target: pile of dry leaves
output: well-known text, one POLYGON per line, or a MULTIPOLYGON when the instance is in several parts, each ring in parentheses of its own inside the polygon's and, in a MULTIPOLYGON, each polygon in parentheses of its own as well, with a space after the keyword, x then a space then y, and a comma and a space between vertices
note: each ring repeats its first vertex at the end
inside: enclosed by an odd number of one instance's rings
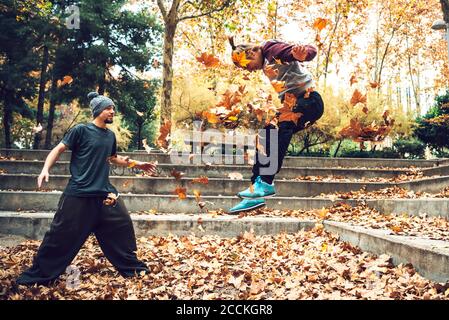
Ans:
POLYGON ((324 198, 328 198, 333 200, 344 199, 364 200, 365 199, 393 199, 397 198, 404 199, 434 198, 449 198, 449 187, 447 187, 440 192, 435 194, 428 193, 422 192, 417 192, 409 190, 395 186, 372 191, 368 191, 364 188, 357 191, 342 192, 338 192, 331 194, 321 194, 316 197, 324 198))
MULTIPOLYGON (((384 229, 389 230, 392 234, 410 236, 414 236, 428 239, 449 241, 449 221, 443 217, 430 217, 425 215, 415 216, 404 214, 388 214, 382 213, 361 203, 357 206, 353 206, 343 203, 336 203, 333 207, 309 210, 279 210, 267 208, 263 208, 240 214, 239 219, 248 216, 283 217, 291 217, 303 220, 326 220, 349 223, 350 224, 375 229, 384 229)), ((215 210, 209 213, 216 214, 215 210)))
POLYGON ((353 247, 327 232, 318 224, 312 231, 272 236, 257 236, 249 232, 235 238, 222 238, 215 236, 151 237, 138 239, 138 256, 151 268, 151 273, 130 279, 123 279, 103 257, 95 240, 90 238, 73 263, 73 267, 80 269, 80 278, 75 286, 66 286, 67 275, 62 276, 59 281, 50 287, 38 286, 32 287, 16 286, 13 281, 25 267, 30 265, 39 242, 30 241, 10 249, 0 249, 0 299, 445 299, 449 298, 449 286, 429 281, 417 274, 411 265, 401 265, 394 267, 389 256, 384 255, 377 257, 353 247))

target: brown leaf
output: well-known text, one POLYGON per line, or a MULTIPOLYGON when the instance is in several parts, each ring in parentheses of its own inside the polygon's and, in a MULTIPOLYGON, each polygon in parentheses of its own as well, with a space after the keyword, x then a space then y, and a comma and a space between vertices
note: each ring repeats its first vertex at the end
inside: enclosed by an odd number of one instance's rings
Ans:
POLYGON ((367 106, 365 106, 362 108, 362 112, 365 112, 363 113, 368 114, 369 110, 367 106))
POLYGON ((286 90, 285 83, 285 81, 272 80, 271 83, 276 92, 279 93, 285 90, 286 90))
POLYGON ((367 98, 365 94, 364 96, 358 89, 356 89, 353 94, 350 102, 352 106, 354 106, 359 103, 365 103, 367 102, 367 98))
POLYGON ((297 99, 295 95, 290 93, 286 93, 284 97, 284 99, 283 106, 289 109, 290 110, 292 110, 295 105, 296 105, 297 99))
POLYGON ((183 200, 187 198, 186 189, 186 188, 179 186, 177 186, 177 187, 174 191, 175 194, 177 195, 179 199, 183 200))
POLYGON ((211 54, 206 53, 202 53, 201 56, 197 57, 196 56, 196 60, 204 65, 205 67, 210 68, 218 66, 220 64, 220 60, 216 57, 211 54))
POLYGON ((169 120, 164 120, 164 124, 161 126, 159 131, 159 135, 156 140, 155 144, 161 148, 163 149, 167 149, 168 147, 168 142, 169 136, 171 129, 171 121, 169 120))
POLYGON ((192 179, 191 183, 208 184, 209 180, 207 176, 200 176, 200 177, 192 179))
POLYGON ((379 87, 379 83, 377 82, 370 82, 370 87, 374 89, 375 88, 379 87))
POLYGON ((303 115, 302 113, 289 111, 281 112, 281 113, 279 117, 279 123, 287 121, 293 121, 297 126, 299 118, 303 115))
POLYGON ((183 172, 177 171, 177 170, 173 168, 170 173, 170 176, 174 177, 178 182, 182 177, 184 174, 183 172))

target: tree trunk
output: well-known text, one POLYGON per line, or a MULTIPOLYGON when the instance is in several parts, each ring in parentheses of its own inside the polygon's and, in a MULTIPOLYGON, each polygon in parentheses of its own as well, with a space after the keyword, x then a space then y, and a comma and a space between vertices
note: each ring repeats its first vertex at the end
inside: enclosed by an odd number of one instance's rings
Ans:
POLYGON ((445 22, 449 23, 449 0, 440 0, 440 2, 441 4, 445 22))
POLYGON ((172 68, 174 48, 174 41, 177 24, 176 20, 166 24, 166 28, 164 38, 163 66, 163 84, 162 89, 161 112, 161 124, 163 124, 165 119, 171 121, 172 109, 171 100, 171 96, 173 84, 173 68, 172 68))
POLYGON ((10 149, 11 149, 12 145, 11 134, 12 114, 12 107, 11 102, 7 97, 4 102, 4 109, 3 122, 4 130, 5 148, 10 149))
POLYGON ((52 131, 53 127, 55 110, 56 104, 57 80, 57 78, 55 74, 53 74, 51 90, 51 93, 48 119, 47 124, 46 136, 45 145, 45 149, 51 149, 52 147, 52 140, 51 142, 52 135, 52 131))
POLYGON ((340 139, 337 147, 334 153, 333 157, 336 157, 338 153, 340 148, 343 141, 343 139, 340 139))
POLYGON ((138 150, 142 150, 142 134, 141 136, 142 128, 143 125, 139 120, 137 124, 138 126, 138 150))
POLYGON ((104 69, 100 78, 98 84, 99 87, 98 92, 100 95, 104 95, 106 88, 106 77, 107 65, 107 61, 104 61, 103 65, 104 67, 104 69))
MULTIPOLYGON (((47 46, 43 46, 43 56, 42 60, 40 80, 38 100, 37 110, 36 123, 37 126, 42 125, 44 119, 43 115, 45 98, 45 87, 47 76, 47 70, 49 62, 49 50, 47 46)), ((37 132, 34 137, 33 149, 39 149, 41 139, 42 139, 42 132, 37 132)))

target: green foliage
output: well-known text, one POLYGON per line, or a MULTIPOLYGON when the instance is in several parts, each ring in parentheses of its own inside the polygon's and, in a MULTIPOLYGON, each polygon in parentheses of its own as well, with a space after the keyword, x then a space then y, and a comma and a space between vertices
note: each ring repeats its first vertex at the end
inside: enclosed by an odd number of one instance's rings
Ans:
POLYGON ((435 100, 435 104, 424 116, 416 118, 416 126, 414 131, 414 135, 423 142, 427 144, 434 149, 440 152, 445 148, 449 148, 449 108, 447 104, 449 103, 449 90, 443 95, 437 96, 435 100))
MULTIPOLYGON (((2 128, 5 133, 2 137, 4 142, 6 133, 14 129, 13 112, 17 112, 24 116, 34 118, 40 77, 46 83, 45 98, 51 102, 49 114, 53 115, 56 106, 62 104, 71 105, 74 101, 78 107, 87 107, 89 102, 86 96, 88 92, 95 90, 112 98, 117 104, 118 111, 123 114, 123 124, 135 133, 138 125, 142 129, 146 124, 154 119, 153 111, 159 86, 159 82, 140 79, 140 74, 154 68, 153 63, 154 58, 160 58, 162 42, 161 35, 163 30, 155 15, 144 9, 131 11, 123 8, 128 2, 124 0, 83 0, 75 2, 68 0, 29 0, 21 1, 5 0, 0 7, 0 96, 0 104, 3 112, 2 119, 7 126, 2 128), (69 29, 65 26, 67 14, 64 10, 71 4, 79 5, 81 18, 80 29, 69 29), (41 73, 43 47, 48 48, 50 58, 47 75, 41 73), (57 81, 66 76, 73 78, 71 85, 57 86, 57 81), (137 116, 137 111, 144 113, 142 117, 137 116)), ((137 145, 139 138, 133 137, 131 143, 137 145)), ((58 141, 56 132, 54 140, 58 141)), ((42 123, 45 129, 47 123, 42 123)), ((55 125, 54 130, 59 132, 55 125)))
POLYGON ((383 150, 369 151, 358 151, 360 150, 352 151, 345 151, 340 154, 340 157, 351 158, 392 158, 397 159, 401 157, 399 153, 394 150, 390 148, 384 148, 383 150))
POLYGON ((398 138, 393 144, 393 149, 401 155, 401 158, 424 158, 425 151, 426 145, 422 143, 422 142, 415 138, 398 138))

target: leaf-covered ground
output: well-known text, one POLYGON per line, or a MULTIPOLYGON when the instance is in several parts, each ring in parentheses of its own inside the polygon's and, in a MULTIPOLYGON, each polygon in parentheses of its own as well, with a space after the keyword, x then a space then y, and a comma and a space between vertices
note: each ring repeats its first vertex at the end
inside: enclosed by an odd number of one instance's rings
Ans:
POLYGON ((29 241, 14 247, 0 250, 0 299, 449 299, 449 285, 434 283, 418 275, 411 265, 392 266, 390 257, 384 255, 377 257, 353 247, 327 232, 318 224, 313 230, 273 236, 257 236, 248 232, 237 238, 221 238, 216 236, 152 237, 138 239, 138 256, 148 264, 152 273, 129 279, 121 278, 103 256, 94 238, 89 239, 72 264, 81 271, 80 280, 75 286, 66 284, 67 275, 63 275, 56 283, 49 287, 40 286, 28 287, 15 285, 14 280, 25 267, 29 266, 38 247, 40 241, 29 241))
MULTIPOLYGON (((449 241, 449 221, 443 217, 437 217, 424 215, 416 216, 405 214, 385 214, 362 204, 354 207, 344 203, 336 203, 333 207, 309 210, 280 210, 269 208, 263 208, 240 214, 239 219, 247 216, 270 217, 292 217, 307 220, 326 220, 344 222, 354 225, 377 229, 384 229, 389 230, 392 234, 408 236, 415 236, 428 239, 449 241)), ((211 211, 212 215, 219 214, 225 214, 221 211, 211 211)))
POLYGON ((408 199, 431 198, 449 198, 449 187, 447 187, 440 192, 436 193, 416 192, 395 186, 391 187, 373 191, 367 191, 363 189, 355 191, 343 192, 338 192, 331 194, 321 194, 316 197, 323 198, 328 198, 333 200, 344 199, 353 199, 357 200, 370 199, 408 199))

